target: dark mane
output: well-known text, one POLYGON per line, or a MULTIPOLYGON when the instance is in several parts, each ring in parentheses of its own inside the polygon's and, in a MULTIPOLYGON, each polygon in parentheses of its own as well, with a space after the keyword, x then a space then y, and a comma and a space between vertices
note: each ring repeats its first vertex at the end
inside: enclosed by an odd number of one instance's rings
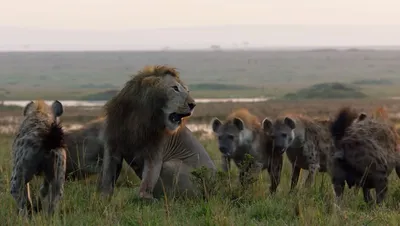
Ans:
MULTIPOLYGON (((165 66, 155 66, 153 67, 147 67, 129 80, 118 94, 105 104, 105 110, 106 118, 105 132, 110 146, 125 149, 130 146, 130 152, 142 152, 135 154, 144 155, 148 157, 155 154, 148 150, 154 150, 151 146, 157 147, 165 135, 165 128, 164 115, 162 108, 166 105, 168 98, 164 90, 160 88, 161 78, 167 75, 174 76, 180 83, 178 72, 173 68, 165 66), (151 139, 151 143, 147 142, 151 139)), ((119 152, 123 153, 127 150, 118 150, 119 152)))

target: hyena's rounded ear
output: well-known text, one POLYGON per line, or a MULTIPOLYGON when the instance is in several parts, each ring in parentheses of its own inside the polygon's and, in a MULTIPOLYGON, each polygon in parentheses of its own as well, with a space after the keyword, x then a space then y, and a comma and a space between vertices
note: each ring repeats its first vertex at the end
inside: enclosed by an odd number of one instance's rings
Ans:
POLYGON ((284 122, 287 126, 290 126, 288 127, 292 129, 292 130, 296 128, 295 121, 289 117, 285 117, 284 122))
POLYGON ((240 118, 236 118, 236 116, 233 120, 233 123, 240 131, 244 129, 245 125, 244 127, 244 123, 240 118))
POLYGON ((56 100, 52 103, 52 110, 55 117, 60 117, 62 115, 64 110, 63 111, 63 106, 60 101, 56 100))
POLYGON ((35 102, 31 101, 25 106, 23 113, 23 116, 26 116, 27 115, 30 108, 34 103, 35 102))
POLYGON ((272 131, 272 122, 267 116, 262 122, 262 128, 264 132, 268 132, 272 131))
POLYGON ((367 118, 367 114, 365 112, 361 112, 358 117, 358 121, 362 121, 367 118))
POLYGON ((213 132, 217 132, 220 127, 222 124, 222 123, 218 118, 214 117, 211 121, 211 125, 213 132))

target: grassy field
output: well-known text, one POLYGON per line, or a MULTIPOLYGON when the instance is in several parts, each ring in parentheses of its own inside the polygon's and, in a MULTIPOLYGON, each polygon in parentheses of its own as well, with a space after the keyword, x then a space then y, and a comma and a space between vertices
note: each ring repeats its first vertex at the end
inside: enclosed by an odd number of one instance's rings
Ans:
MULTIPOLYGON (((332 117, 340 107, 349 105, 371 114, 380 106, 385 106, 394 121, 399 121, 394 115, 400 112, 400 101, 382 97, 400 96, 400 51, 288 51, 284 52, 250 51, 222 52, 104 52, 46 53, 0 53, 0 99, 79 99, 88 94, 120 88, 132 73, 149 64, 167 64, 177 67, 188 86, 193 85, 193 97, 198 98, 229 97, 280 96, 317 83, 338 81, 355 84, 371 98, 366 99, 294 101, 273 100, 259 103, 224 103, 198 104, 190 122, 209 123, 212 117, 223 118, 234 109, 245 107, 262 119, 266 117, 273 118, 283 112, 295 112, 317 117, 332 117), (240 85, 248 88, 222 89, 214 84, 240 85), (380 84, 378 78, 385 80, 380 84)), ((240 190, 237 181, 237 172, 235 166, 231 174, 230 186, 212 195, 209 200, 179 200, 169 197, 156 203, 144 203, 137 199, 139 181, 135 174, 125 165, 111 201, 103 201, 95 191, 96 176, 85 181, 67 182, 65 189, 65 198, 61 201, 59 213, 50 219, 38 214, 32 220, 33 225, 209 225, 396 225, 400 220, 400 182, 396 175, 392 174, 388 196, 383 207, 369 207, 364 204, 361 192, 346 191, 343 205, 340 210, 333 206, 333 192, 328 174, 319 174, 315 186, 309 190, 303 189, 301 184, 295 194, 289 195, 290 166, 286 158, 281 183, 275 196, 269 196, 269 178, 264 171, 258 182, 246 192, 240 190)), ((24 220, 17 217, 15 202, 9 192, 9 180, 11 172, 10 149, 13 137, 0 133, 0 208, 0 225, 29 225, 24 220)), ((84 123, 101 115, 101 109, 89 109, 66 106, 62 121, 67 124, 84 123)), ((214 138, 201 141, 217 165, 220 166, 220 158, 214 138)), ((2 106, 0 110, 0 119, 22 116, 22 108, 2 106)), ((36 196, 41 178, 36 178, 31 187, 36 196)), ((0 126, 6 125, 8 120, 0 121, 0 126)))
POLYGON ((204 87, 193 92, 197 98, 205 97, 254 96, 279 96, 317 83, 337 81, 351 83, 355 82, 363 91, 372 96, 400 96, 400 82, 399 78, 400 70, 400 50, 375 50, 341 51, 331 50, 329 51, 248 51, 208 52, 202 51, 168 52, 46 52, 8 53, 0 53, 0 95, 7 99, 53 98, 62 99, 78 99, 85 95, 111 89, 118 89, 123 85, 130 75, 141 69, 144 65, 155 64, 167 64, 178 68, 182 74, 185 82, 189 85, 204 84, 225 84, 247 86, 246 90, 238 90, 234 88, 222 91, 211 87, 204 87), (382 79, 387 82, 376 82, 377 79, 382 79))
MULTIPOLYGON (((362 193, 346 189, 343 204, 340 209, 333 205, 334 197, 329 175, 320 173, 314 186, 308 190, 303 187, 302 180, 308 174, 302 171, 302 178, 295 193, 290 195, 289 189, 291 170, 290 165, 285 157, 281 183, 276 194, 272 196, 269 193, 269 177, 265 171, 259 176, 259 181, 246 191, 239 190, 237 179, 237 168, 233 167, 229 186, 212 194, 208 201, 199 199, 189 200, 181 200, 168 197, 155 203, 142 202, 138 200, 138 192, 139 180, 130 168, 124 165, 123 171, 117 183, 117 187, 111 201, 102 200, 96 190, 96 176, 85 181, 69 182, 65 185, 65 196, 61 202, 58 214, 49 219, 42 215, 35 215, 32 221, 33 225, 189 225, 397 225, 400 220, 400 182, 394 172, 391 176, 388 195, 386 201, 382 207, 370 207, 363 202, 362 193)), ((260 103, 231 103, 199 104, 192 121, 207 122, 214 116, 223 117, 233 109, 245 106, 261 118, 267 116, 272 118, 281 112, 288 111, 323 117, 334 114, 340 106, 351 105, 358 109, 371 113, 379 106, 385 105, 390 113, 400 112, 399 101, 393 100, 333 100, 328 102, 314 101, 271 101, 260 103)), ((9 193, 9 182, 11 166, 10 161, 10 148, 13 136, 9 135, 0 135, 0 201, 1 205, 0 214, 2 225, 24 225, 28 223, 17 216, 15 202, 9 193)), ((64 123, 83 122, 95 117, 100 111, 89 111, 77 108, 67 108, 65 112, 66 116, 64 123)), ((201 141, 216 164, 220 167, 220 157, 215 139, 208 139, 201 141)), ((20 113, 21 109, 10 109, 1 112, 1 117, 10 116, 15 116, 20 113)), ((33 181, 31 188, 36 196, 42 179, 38 177, 33 181)))
MULTIPOLYGON (((397 176, 391 175, 389 195, 383 207, 370 207, 364 204, 361 192, 357 194, 350 190, 346 190, 343 206, 339 209, 333 205, 333 193, 328 175, 319 173, 315 186, 311 189, 306 191, 300 182, 295 194, 289 195, 290 167, 287 160, 285 160, 281 183, 277 193, 273 197, 268 193, 269 179, 266 172, 260 175, 260 180, 245 192, 235 192, 238 187, 236 168, 231 173, 232 178, 231 182, 232 192, 218 193, 211 196, 209 200, 182 200, 170 198, 162 199, 155 203, 140 202, 137 195, 139 180, 125 164, 113 197, 111 201, 102 200, 95 190, 96 182, 96 176, 85 181, 70 182, 65 185, 65 196, 61 202, 58 214, 51 218, 47 218, 43 215, 35 215, 32 220, 33 225, 180 225, 184 226, 189 225, 398 225, 400 218, 399 214, 400 186, 397 176)), ((9 192, 10 162, 9 146, 11 145, 11 138, 6 136, 0 136, 0 143, 1 174, 0 199, 1 207, 0 216, 3 225, 21 225, 28 224, 22 219, 17 217, 16 206, 9 192)), ((219 157, 215 140, 207 140, 202 142, 214 160, 219 165, 219 157)), ((40 177, 31 184, 35 196, 40 185, 40 177)))

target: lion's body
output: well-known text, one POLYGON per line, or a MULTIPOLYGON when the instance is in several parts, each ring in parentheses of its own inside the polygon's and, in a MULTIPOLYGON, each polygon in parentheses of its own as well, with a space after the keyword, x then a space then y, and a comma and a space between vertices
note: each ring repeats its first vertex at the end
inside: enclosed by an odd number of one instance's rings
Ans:
POLYGON ((64 112, 61 103, 57 101, 53 102, 52 109, 43 101, 39 101, 31 102, 25 107, 24 112, 25 117, 18 130, 12 146, 13 167, 10 184, 11 188, 10 191, 17 203, 20 213, 24 215, 31 215, 33 206, 30 194, 29 183, 32 179, 34 175, 39 175, 44 174, 44 181, 40 191, 42 201, 46 202, 44 206, 49 214, 53 213, 59 201, 62 197, 65 178, 66 162, 66 147, 63 139, 64 137, 63 130, 57 121, 59 116, 64 112))
POLYGON ((252 114, 246 109, 239 109, 234 111, 222 122, 219 119, 215 118, 211 122, 213 130, 218 137, 218 142, 223 161, 222 164, 223 171, 228 171, 230 168, 230 161, 233 160, 236 165, 240 170, 239 178, 241 183, 245 185, 245 175, 251 172, 259 172, 267 168, 270 175, 271 183, 270 192, 275 192, 280 180, 280 174, 283 162, 282 155, 266 151, 271 150, 272 142, 264 133, 262 124, 257 117, 252 114), (247 162, 246 155, 249 154, 253 159, 247 162))
MULTIPOLYGON (((104 154, 101 186, 101 190, 104 195, 111 195, 118 177, 124 160, 131 166, 142 180, 140 185, 139 194, 141 198, 153 198, 153 193, 160 176, 164 176, 172 168, 176 168, 179 162, 183 163, 184 172, 174 176, 184 182, 182 188, 187 185, 189 191, 193 188, 187 179, 189 170, 198 166, 204 166, 215 171, 215 166, 205 150, 192 136, 189 130, 182 125, 184 118, 190 116, 195 105, 194 99, 190 95, 187 89, 180 79, 178 74, 174 69, 163 66, 146 67, 125 84, 124 88, 105 105, 106 118, 104 126, 104 154)), ((166 181, 167 185, 172 181, 166 181)))
MULTIPOLYGON (((191 180, 191 170, 204 166, 207 168, 215 170, 216 168, 213 162, 207 153, 205 149, 198 140, 186 126, 182 126, 178 131, 170 136, 168 136, 161 150, 162 160, 163 162, 161 172, 153 193, 154 197, 158 198, 165 193, 163 191, 163 186, 169 196, 173 195, 182 196, 189 196, 199 195, 196 190, 194 185, 191 180)), ((143 158, 139 159, 132 155, 124 155, 124 158, 128 164, 131 162, 131 166, 135 171, 139 178, 142 179, 143 169, 144 169, 143 162, 144 164, 143 158)))
POLYGON ((399 153, 397 150, 397 134, 388 123, 381 120, 370 117, 351 123, 351 113, 349 109, 345 108, 340 111, 333 125, 331 133, 335 139, 336 148, 332 163, 332 179, 337 197, 341 197, 346 182, 350 188, 354 186, 363 188, 365 202, 373 201, 369 189, 375 189, 377 196, 376 202, 381 203, 384 199, 387 193, 388 177, 395 167, 399 167, 399 153))
POLYGON ((100 118, 92 121, 87 124, 82 128, 76 130, 72 130, 65 133, 65 142, 68 148, 67 153, 67 161, 66 174, 67 178, 74 179, 82 179, 87 177, 91 175, 97 174, 101 172, 101 167, 103 159, 104 145, 100 133, 103 127, 104 122, 104 118, 100 118))
POLYGON ((285 151, 292 166, 291 191, 297 185, 301 169, 308 170, 309 173, 306 181, 307 185, 313 184, 316 172, 327 172, 327 158, 331 152, 333 147, 333 141, 331 138, 329 131, 329 120, 315 120, 302 115, 291 114, 287 115, 279 116, 271 126, 275 139, 274 142, 274 149, 280 149, 276 151, 285 151))

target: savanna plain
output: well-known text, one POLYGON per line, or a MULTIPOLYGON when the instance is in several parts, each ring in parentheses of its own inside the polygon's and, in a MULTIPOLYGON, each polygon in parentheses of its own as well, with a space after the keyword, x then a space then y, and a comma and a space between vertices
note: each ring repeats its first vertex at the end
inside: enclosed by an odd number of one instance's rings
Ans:
MULTIPOLYGON (((341 106, 351 106, 360 111, 372 114, 381 106, 386 107, 389 118, 396 126, 399 121, 400 103, 395 97, 400 96, 400 51, 355 50, 280 51, 194 52, 140 52, 0 53, 0 93, 3 100, 29 100, 37 98, 67 100, 99 100, 106 91, 119 89, 128 78, 143 66, 153 64, 167 64, 180 69, 182 79, 187 83, 195 98, 257 97, 261 96, 274 98, 266 101, 251 103, 230 102, 222 103, 198 103, 193 115, 188 122, 188 126, 200 140, 219 169, 221 162, 217 143, 209 124, 213 116, 222 119, 234 109, 245 107, 261 119, 268 117, 273 118, 284 112, 304 114, 314 117, 333 117, 341 106), (294 100, 285 98, 287 93, 295 93, 312 85, 340 82, 366 95, 362 98, 320 98, 310 95, 294 100)), ((0 106, 0 225, 289 225, 400 225, 400 180, 394 172, 390 177, 389 192, 383 206, 369 206, 364 203, 361 191, 345 189, 343 205, 339 208, 334 205, 334 194, 329 175, 325 173, 318 173, 315 184, 310 189, 304 188, 303 181, 308 172, 302 170, 300 182, 293 193, 289 194, 291 167, 286 157, 277 194, 269 195, 269 178, 266 171, 259 175, 258 180, 244 191, 239 185, 237 169, 232 162, 232 171, 211 187, 207 198, 186 200, 167 196, 155 202, 145 202, 138 199, 139 179, 130 168, 124 165, 111 200, 103 200, 96 191, 97 175, 81 181, 68 181, 65 185, 64 196, 57 212, 53 217, 37 214, 29 221, 17 216, 16 204, 9 191, 9 183, 11 172, 11 147, 15 130, 21 121, 23 108, 15 106, 0 106)), ((66 129, 75 129, 103 113, 101 107, 66 106, 62 120, 66 129)), ((31 183, 32 195, 36 198, 42 178, 38 177, 31 183)))

